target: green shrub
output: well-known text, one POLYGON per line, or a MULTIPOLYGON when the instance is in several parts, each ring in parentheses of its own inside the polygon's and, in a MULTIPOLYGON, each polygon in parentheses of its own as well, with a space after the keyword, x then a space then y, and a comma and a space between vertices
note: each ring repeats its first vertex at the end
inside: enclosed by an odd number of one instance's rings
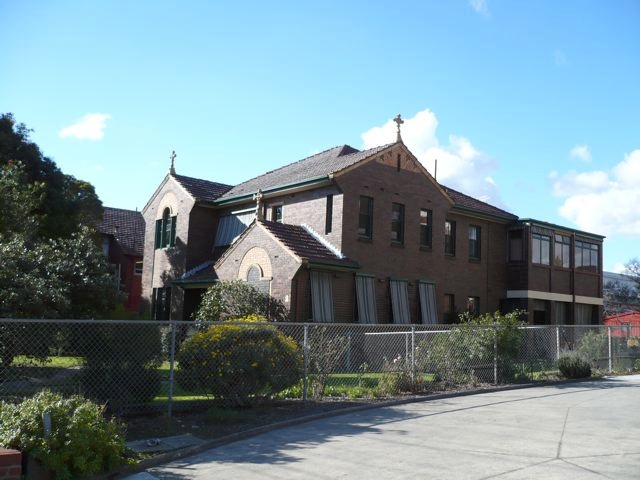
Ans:
POLYGON ((17 405, 4 403, 0 404, 0 443, 1 447, 18 449, 38 461, 45 469, 53 472, 56 479, 69 479, 112 470, 123 463, 125 446, 121 427, 112 420, 105 420, 101 407, 79 396, 64 399, 58 394, 47 391, 43 391, 17 405), (45 412, 49 413, 51 420, 51 432, 45 437, 43 416, 45 412))
POLYGON ((593 369, 597 369, 599 359, 607 357, 607 335, 596 331, 590 330, 582 335, 578 344, 577 351, 583 359, 589 363, 593 369))
POLYGON ((561 355, 557 362, 560 373, 565 377, 570 379, 587 378, 591 376, 591 365, 576 352, 570 352, 561 355))
POLYGON ((162 351, 160 329, 154 325, 134 323, 99 324, 92 326, 91 335, 86 335, 86 329, 79 328, 74 331, 74 346, 85 359, 85 366, 80 377, 83 393, 88 397, 101 402, 107 402, 110 409, 117 410, 131 404, 148 402, 156 396, 160 389, 160 375, 158 371, 162 358, 162 351))
POLYGON ((178 355, 178 369, 175 377, 181 387, 187 390, 206 394, 221 400, 230 405, 246 405, 275 394, 296 384, 301 378, 301 357, 295 341, 281 333, 276 327, 268 324, 263 317, 252 316, 237 320, 247 322, 243 324, 227 322, 210 326, 205 330, 200 331, 184 341, 178 355))
POLYGON ((414 376, 411 370, 410 362, 406 362, 400 355, 390 362, 385 358, 383 363, 382 372, 376 390, 376 394, 380 396, 393 396, 405 392, 410 392, 418 389, 416 383, 411 377, 414 376))
POLYGON ((234 318, 240 318, 253 314, 260 315, 271 321, 286 321, 289 317, 288 309, 282 302, 262 292, 245 282, 240 280, 234 281, 221 281, 208 288, 202 298, 200 306, 194 316, 197 323, 212 321, 222 321, 234 318))

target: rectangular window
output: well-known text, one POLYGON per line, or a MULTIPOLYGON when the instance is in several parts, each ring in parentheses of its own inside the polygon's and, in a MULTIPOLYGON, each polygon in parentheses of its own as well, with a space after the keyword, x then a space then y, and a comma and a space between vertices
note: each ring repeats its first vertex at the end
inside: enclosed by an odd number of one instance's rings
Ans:
POLYGON ((372 239, 373 213, 373 198, 365 196, 360 196, 359 213, 358 235, 363 238, 372 239))
POLYGON ((481 226, 471 225, 469 227, 469 258, 474 259, 481 259, 481 226))
POLYGON ((598 271, 599 245, 576 240, 575 245, 575 266, 577 269, 596 272, 598 271))
POLYGON ((432 247, 432 226, 433 222, 432 215, 432 211, 428 209, 420 209, 420 247, 432 247))
POLYGON ((554 252, 554 265, 557 267, 570 268, 570 257, 571 241, 570 237, 565 236, 561 235, 555 235, 554 252))
POLYGON ((143 262, 141 261, 136 261, 134 267, 134 274, 137 275, 142 275, 143 271, 143 262))
POLYGON ((418 286, 421 318, 422 324, 436 324, 437 322, 436 289, 436 285, 433 283, 425 281, 419 281, 418 286))
POLYGON ((445 223, 445 255, 455 256, 456 238, 456 222, 447 220, 445 223))
POLYGON ((356 274, 355 278, 356 290, 357 314, 359 322, 365 324, 376 324, 377 322, 375 277, 366 275, 356 274))
POLYGON ((325 234, 331 233, 332 229, 333 204, 333 194, 326 195, 326 207, 325 230, 325 234))
POLYGON ((475 296, 470 296, 469 298, 468 296, 466 308, 467 312, 473 315, 478 315, 480 312, 480 298, 475 296))
POLYGON ((508 232, 508 237, 509 259, 510 262, 522 262, 524 258, 523 251, 523 230, 512 230, 508 232))
POLYGON ((399 243, 404 243, 404 205, 396 203, 392 203, 392 211, 391 234, 391 238, 392 242, 399 243))
POLYGON ((534 233, 532 236, 532 263, 536 264, 545 265, 550 265, 550 250, 551 238, 548 236, 534 233))
POLYGON ((282 223, 282 205, 276 205, 278 206, 273 206, 271 210, 271 221, 275 222, 282 223))
POLYGON ((170 216, 170 212, 168 208, 164 212, 162 218, 156 220, 155 229, 155 249, 175 246, 177 216, 170 216))
POLYGON ((455 298, 453 294, 444 294, 443 315, 443 323, 448 324, 456 322, 455 309, 455 298))
POLYGON ((407 281, 405 280, 391 280, 390 283, 391 303, 392 307, 393 323, 400 324, 407 324, 411 323, 409 308, 407 281))
POLYGON ((158 320, 170 320, 171 306, 171 287, 165 287, 161 288, 153 288, 152 303, 153 319, 158 320))
POLYGON ((334 317, 332 286, 332 275, 327 272, 321 272, 312 270, 310 273, 312 312, 312 320, 315 322, 334 322, 334 317))

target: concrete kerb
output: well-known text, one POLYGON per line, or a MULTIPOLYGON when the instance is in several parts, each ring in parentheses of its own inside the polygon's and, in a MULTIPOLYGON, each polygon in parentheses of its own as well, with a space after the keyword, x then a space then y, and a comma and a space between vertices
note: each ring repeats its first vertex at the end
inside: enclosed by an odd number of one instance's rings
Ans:
POLYGON ((378 408, 435 400, 468 396, 486 393, 515 390, 554 385, 561 385, 597 381, 615 377, 604 376, 579 379, 507 385, 461 391, 422 395, 413 395, 401 398, 336 409, 272 423, 215 439, 196 446, 189 447, 164 453, 141 461, 134 467, 125 467, 117 471, 98 477, 92 477, 92 480, 115 479, 134 474, 150 468, 201 453, 207 450, 272 431, 283 428, 322 419, 378 408))

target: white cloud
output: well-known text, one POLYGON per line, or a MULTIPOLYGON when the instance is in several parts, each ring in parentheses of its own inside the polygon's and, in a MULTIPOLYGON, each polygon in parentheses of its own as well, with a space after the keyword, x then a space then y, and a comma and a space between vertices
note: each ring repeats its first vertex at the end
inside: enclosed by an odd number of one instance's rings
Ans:
POLYGON ((592 159, 591 153, 587 145, 577 145, 571 149, 570 153, 570 157, 589 163, 592 159))
POLYGON ((626 271, 626 267, 624 263, 618 262, 619 263, 615 263, 612 269, 612 272, 624 274, 626 271))
POLYGON ((554 194, 566 198, 559 210, 560 215, 578 225, 581 229, 606 235, 616 234, 631 235, 640 235, 640 170, 640 149, 636 149, 629 154, 609 172, 595 171, 581 173, 569 172, 563 175, 553 172, 549 176, 553 183, 554 194))
MULTIPOLYGON (((447 145, 441 145, 436 135, 438 123, 436 116, 432 111, 426 109, 417 113, 414 117, 406 119, 401 129, 402 139, 405 144, 431 174, 436 176, 435 162, 437 158, 437 180, 443 184, 484 201, 497 205, 501 204, 496 184, 490 173, 496 169, 496 164, 492 159, 474 147, 470 140, 464 137, 456 135, 449 136, 447 145)), ((397 128, 393 120, 389 120, 384 125, 372 128, 361 135, 363 140, 364 148, 370 148, 395 141, 397 128)))
POLYGON ((90 140, 94 141, 101 140, 104 135, 104 130, 106 126, 106 121, 112 117, 110 115, 101 113, 91 113, 85 115, 74 123, 60 130, 59 135, 62 138, 75 138, 81 140, 90 140))
POLYGON ((469 0, 469 4, 473 9, 473 10, 482 15, 486 17, 490 16, 489 15, 489 11, 488 6, 486 0, 469 0))

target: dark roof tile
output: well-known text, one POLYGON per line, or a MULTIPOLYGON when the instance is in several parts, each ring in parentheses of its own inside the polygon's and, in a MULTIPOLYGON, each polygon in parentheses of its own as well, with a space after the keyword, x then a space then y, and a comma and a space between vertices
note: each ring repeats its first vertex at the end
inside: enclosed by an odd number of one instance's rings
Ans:
POLYGON ((181 175, 173 174, 172 176, 198 201, 213 201, 232 188, 233 186, 196 178, 189 177, 181 175))
POLYGON ((145 223, 141 212, 129 210, 108 207, 104 207, 104 213, 102 222, 98 224, 97 228, 103 234, 113 236, 126 254, 142 256, 144 248, 145 223))
POLYGON ((392 144, 389 144, 362 151, 358 150, 348 145, 343 145, 335 147, 266 173, 235 186, 219 198, 224 199, 253 194, 259 190, 264 191, 327 176, 331 173, 335 173, 385 149, 392 144))
POLYGON ((261 224, 299 258, 313 262, 332 264, 353 268, 359 268, 356 262, 345 257, 341 258, 324 245, 307 230, 303 226, 295 225, 290 225, 276 222, 262 221, 261 224))
POLYGON ((454 202, 456 206, 460 206, 469 209, 475 210, 479 212, 494 216, 496 216, 511 220, 516 220, 518 217, 506 211, 479 200, 443 185, 440 185, 443 189, 451 198, 454 202))

